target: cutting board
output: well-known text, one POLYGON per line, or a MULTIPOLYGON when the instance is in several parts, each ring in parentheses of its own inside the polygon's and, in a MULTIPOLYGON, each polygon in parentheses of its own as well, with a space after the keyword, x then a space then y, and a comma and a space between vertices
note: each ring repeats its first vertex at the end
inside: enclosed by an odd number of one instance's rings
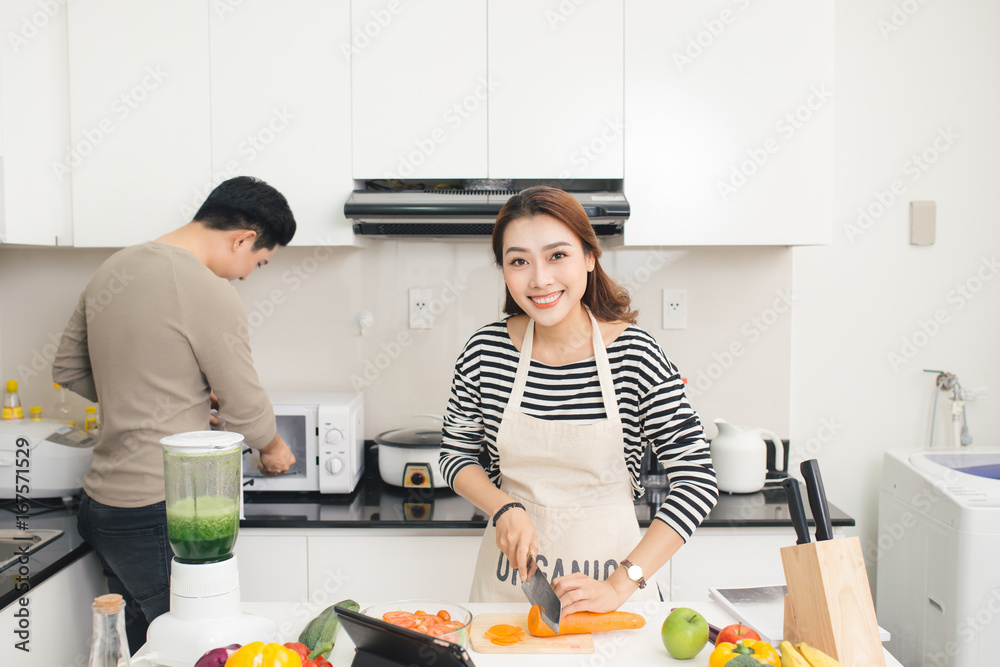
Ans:
POLYGON ((526 654, 543 653, 594 653, 593 639, 591 634, 564 635, 552 637, 535 637, 527 633, 527 612, 523 613, 486 613, 475 616, 469 630, 469 637, 473 650, 480 653, 526 654), (491 627, 498 624, 507 624, 521 627, 525 632, 525 637, 518 643, 507 646, 494 644, 485 636, 485 632, 491 627))

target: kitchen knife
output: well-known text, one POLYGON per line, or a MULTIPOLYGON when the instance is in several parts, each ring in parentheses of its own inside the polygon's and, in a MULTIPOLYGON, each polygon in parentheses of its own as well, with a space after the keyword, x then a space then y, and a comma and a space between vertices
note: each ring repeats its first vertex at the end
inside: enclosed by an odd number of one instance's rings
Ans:
POLYGON ((528 553, 528 572, 530 579, 526 581, 522 579, 522 587, 529 602, 533 605, 538 605, 541 610, 541 618, 554 633, 558 634, 561 611, 561 604, 551 585, 537 565, 533 555, 528 553))
POLYGON ((799 481, 794 478, 790 477, 783 480, 782 484, 786 493, 790 516, 794 528, 797 536, 797 540, 796 544, 802 544, 807 543, 811 540, 801 494, 799 481))
POLYGON ((832 539, 832 527, 829 507, 817 459, 811 459, 801 463, 800 470, 806 485, 811 510, 816 526, 816 537, 817 541, 832 539))

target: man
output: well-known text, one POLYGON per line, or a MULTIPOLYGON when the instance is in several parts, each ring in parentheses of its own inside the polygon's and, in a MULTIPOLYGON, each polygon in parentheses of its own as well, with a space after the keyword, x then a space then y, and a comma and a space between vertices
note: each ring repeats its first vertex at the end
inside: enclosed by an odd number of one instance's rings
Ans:
POLYGON ((172 551, 167 539, 161 437, 177 433, 208 429, 215 399, 228 430, 242 434, 247 445, 258 450, 265 473, 284 474, 296 459, 276 430, 274 411, 253 367, 246 315, 235 288, 228 281, 246 279, 254 269, 266 265, 278 245, 288 245, 297 227, 285 197, 261 180, 239 176, 222 183, 212 191, 191 222, 153 241, 125 248, 104 262, 84 291, 62 337, 53 368, 53 380, 90 400, 100 403, 102 429, 84 485, 77 528, 99 555, 110 591, 125 596, 129 647, 134 652, 144 643, 148 623, 169 609, 169 574, 172 551))

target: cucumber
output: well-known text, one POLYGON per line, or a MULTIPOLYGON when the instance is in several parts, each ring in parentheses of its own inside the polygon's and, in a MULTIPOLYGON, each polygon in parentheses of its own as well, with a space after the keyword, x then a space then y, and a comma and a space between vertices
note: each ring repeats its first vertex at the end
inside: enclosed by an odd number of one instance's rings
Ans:
POLYGON ((335 607, 342 607, 356 612, 361 610, 359 604, 349 598, 328 607, 309 622, 299 636, 299 642, 307 646, 311 652, 309 657, 313 657, 313 653, 327 657, 334 643, 339 625, 339 621, 334 611, 335 607))

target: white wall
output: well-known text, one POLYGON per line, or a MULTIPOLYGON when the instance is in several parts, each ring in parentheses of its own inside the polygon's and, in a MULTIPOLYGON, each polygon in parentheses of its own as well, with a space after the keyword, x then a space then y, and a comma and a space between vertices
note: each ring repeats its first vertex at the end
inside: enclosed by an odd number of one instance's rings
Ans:
MULTIPOLYGON (((793 322, 791 401, 793 455, 819 458, 832 498, 859 521, 859 531, 871 574, 877 550, 877 502, 882 456, 885 449, 927 446, 935 378, 922 369, 943 369, 957 374, 966 387, 989 386, 990 397, 966 406, 974 444, 999 445, 1000 334, 1000 216, 994 196, 1000 176, 1000 6, 993 0, 952 0, 948 2, 841 0, 837 4, 835 212, 833 242, 830 246, 793 249, 796 300, 793 322), (909 201, 937 201, 937 242, 931 246, 909 245, 909 201), (896 180, 900 194, 869 222, 858 223, 858 207, 878 211, 878 198, 896 180), (934 162, 922 171, 910 161, 925 151, 934 162), (970 301, 954 290, 968 284, 970 301), (945 324, 928 324, 938 313, 945 324), (912 11, 895 14, 894 7, 912 11)), ((947 443, 947 395, 940 394, 935 445, 947 443)))

